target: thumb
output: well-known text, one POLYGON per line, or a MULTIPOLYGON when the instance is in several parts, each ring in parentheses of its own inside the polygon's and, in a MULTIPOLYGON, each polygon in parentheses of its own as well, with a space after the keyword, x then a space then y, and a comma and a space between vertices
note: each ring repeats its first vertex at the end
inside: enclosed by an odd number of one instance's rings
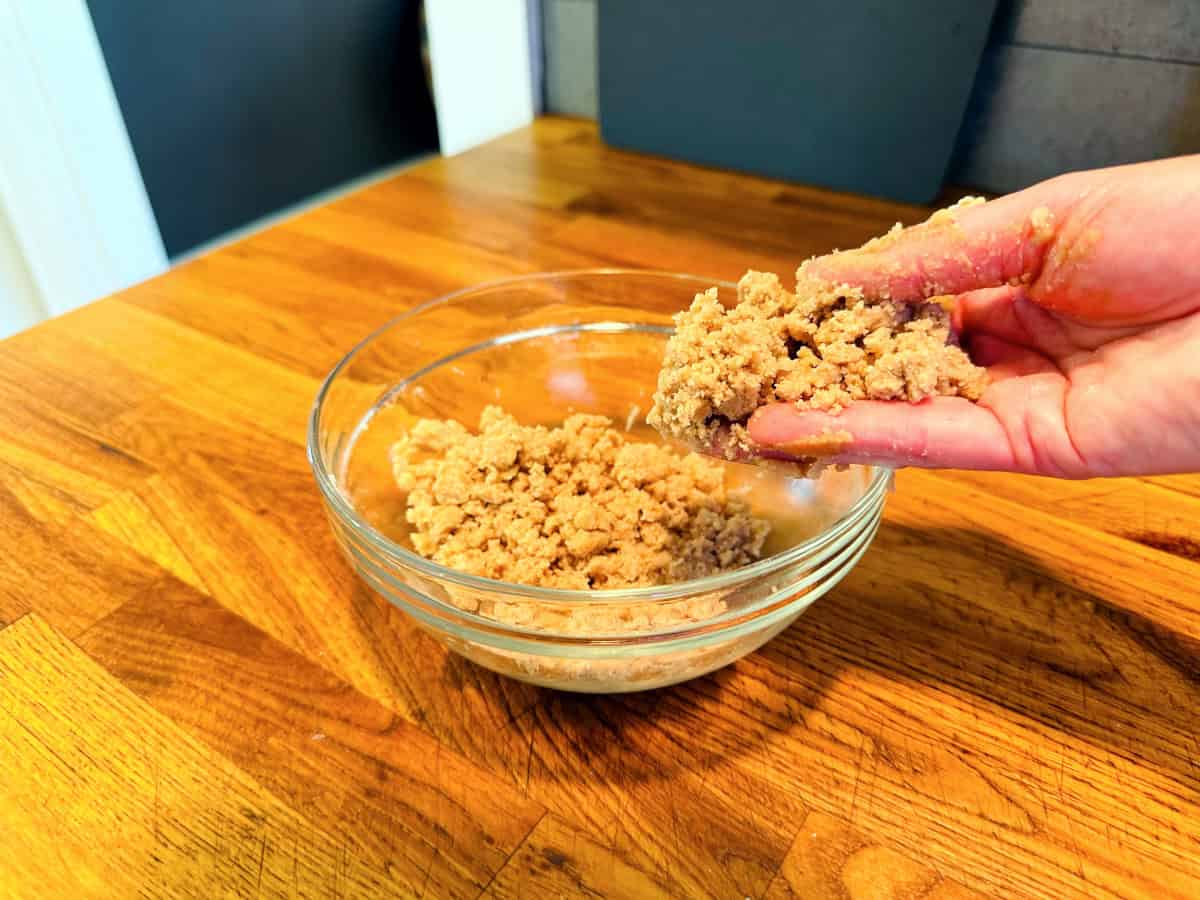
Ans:
POLYGON ((748 422, 749 434, 763 456, 782 459, 810 456, 813 436, 849 433, 830 462, 839 463, 1013 471, 1017 465, 1004 427, 991 411, 960 397, 936 397, 917 404, 859 400, 838 414, 802 409, 783 403, 768 405, 757 410, 748 422))

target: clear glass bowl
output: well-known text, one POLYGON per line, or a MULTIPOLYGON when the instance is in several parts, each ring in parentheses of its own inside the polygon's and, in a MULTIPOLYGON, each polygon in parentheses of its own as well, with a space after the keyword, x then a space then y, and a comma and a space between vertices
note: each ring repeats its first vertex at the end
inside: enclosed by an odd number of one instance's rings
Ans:
POLYGON ((337 540, 360 578, 452 649, 485 667, 528 682, 571 691, 614 692, 654 688, 702 675, 751 652, 786 627, 848 572, 866 550, 878 525, 892 475, 887 469, 861 468, 827 472, 817 480, 793 479, 778 471, 727 463, 727 483, 773 524, 765 558, 734 572, 660 587, 586 591, 539 588, 486 579, 446 568, 416 554, 409 543, 403 497, 392 478, 387 449, 416 418, 455 419, 474 429, 485 405, 500 404, 525 424, 558 425, 572 412, 602 413, 643 440, 659 440, 644 423, 673 314, 687 305, 696 292, 717 285, 724 300, 733 299, 734 285, 686 275, 622 270, 592 270, 520 277, 472 288, 428 302, 400 316, 364 340, 334 368, 319 391, 310 421, 308 455, 337 540))

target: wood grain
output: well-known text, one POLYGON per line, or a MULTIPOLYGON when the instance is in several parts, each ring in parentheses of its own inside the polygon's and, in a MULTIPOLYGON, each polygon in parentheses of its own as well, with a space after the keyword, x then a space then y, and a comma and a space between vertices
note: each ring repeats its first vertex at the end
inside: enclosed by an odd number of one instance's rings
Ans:
POLYGON ((24 611, 35 610, 71 637, 81 632, 133 594, 162 581, 162 570, 129 546, 81 519, 69 524, 40 517, 44 510, 36 504, 26 505, 0 483, 0 570, 5 574, 0 592, 0 618, 14 619, 24 611))
POLYGON ((79 645, 142 698, 230 760, 305 817, 316 822, 345 845, 395 871, 408 869, 409 885, 427 881, 428 896, 476 896, 542 816, 543 809, 500 780, 475 767, 402 719, 187 585, 176 583, 128 602, 83 635, 79 645), (285 770, 278 766, 281 756, 289 761, 285 770))
POLYGON ((213 896, 414 896, 428 885, 423 865, 393 858, 372 858, 353 842, 336 838, 272 794, 235 765, 192 738, 131 693, 34 614, 0 632, 0 754, 6 763, 0 773, 0 825, 6 860, 0 871, 0 894, 8 897, 213 896))
POLYGON ((638 868, 596 838, 552 815, 546 815, 481 896, 490 900, 553 900, 573 896, 621 898, 632 900, 657 900, 674 896, 647 871, 638 868))
POLYGON ((804 821, 794 843, 777 876, 772 882, 764 900, 867 900, 973 900, 981 895, 941 876, 936 870, 900 854, 890 847, 874 844, 840 820, 820 813, 812 813, 804 821))
POLYGON ((304 457, 305 421, 320 378, 357 339, 419 301, 490 277, 556 268, 622 264, 735 278, 749 266, 787 273, 805 256, 862 240, 926 210, 643 157, 604 147, 589 122, 547 119, 468 153, 430 162, 183 265, 160 277, 0 343, 0 836, 0 896, 762 897, 766 898, 1195 897, 1200 885, 1200 476, 1063 483, 982 473, 901 472, 875 544, 852 574, 773 643, 728 669, 670 690, 618 697, 574 697, 513 682, 461 660, 353 578, 337 553, 304 457))
POLYGON ((1167 485, 1180 482, 1127 478, 1081 481, 1067 481, 979 472, 946 472, 941 477, 969 484, 1053 516, 1084 520, 1089 527, 1195 561, 1200 561, 1200 496, 1174 490, 1167 485))

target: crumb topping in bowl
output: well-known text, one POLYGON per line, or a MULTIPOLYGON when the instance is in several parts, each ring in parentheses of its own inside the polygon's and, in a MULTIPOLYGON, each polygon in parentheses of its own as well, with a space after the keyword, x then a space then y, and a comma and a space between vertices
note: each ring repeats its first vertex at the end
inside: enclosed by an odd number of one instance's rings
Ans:
POLYGON ((575 414, 558 427, 524 426, 497 406, 484 409, 477 434, 456 421, 421 419, 391 447, 391 459, 396 482, 407 495, 406 517, 413 528, 411 543, 420 554, 450 568, 507 582, 567 589, 603 589, 661 585, 698 578, 741 567, 760 558, 770 525, 727 491, 723 467, 717 462, 630 438, 603 416, 575 414))

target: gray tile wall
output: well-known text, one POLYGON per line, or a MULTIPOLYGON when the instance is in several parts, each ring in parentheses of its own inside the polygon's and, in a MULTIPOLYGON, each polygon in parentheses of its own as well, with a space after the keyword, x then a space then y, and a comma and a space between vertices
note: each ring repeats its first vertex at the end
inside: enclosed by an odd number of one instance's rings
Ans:
MULTIPOLYGON (((977 81, 948 181, 999 192, 1015 190, 1061 172, 1200 151, 1200 0, 1007 0, 1002 4, 977 81)), ((591 117, 596 115, 596 0, 542 0, 546 65, 545 100, 548 111, 591 117)))
POLYGON ((545 57, 545 107, 549 112, 591 118, 597 118, 597 0, 542 0, 543 38, 545 57))
POLYGON ((949 179, 954 182, 1000 192, 1015 190, 1062 172, 1200 151, 1200 65, 1003 44, 987 52, 977 80, 976 92, 967 113, 949 179))
POLYGON ((1200 151, 1200 0, 1011 0, 1002 5, 964 123, 949 180, 994 191, 1011 191, 1063 172, 1200 151))
POLYGON ((1144 57, 1159 60, 1200 63, 1200 4, 1192 0, 1014 0, 1004 3, 1004 13, 998 24, 997 39, 1008 43, 1144 57))

